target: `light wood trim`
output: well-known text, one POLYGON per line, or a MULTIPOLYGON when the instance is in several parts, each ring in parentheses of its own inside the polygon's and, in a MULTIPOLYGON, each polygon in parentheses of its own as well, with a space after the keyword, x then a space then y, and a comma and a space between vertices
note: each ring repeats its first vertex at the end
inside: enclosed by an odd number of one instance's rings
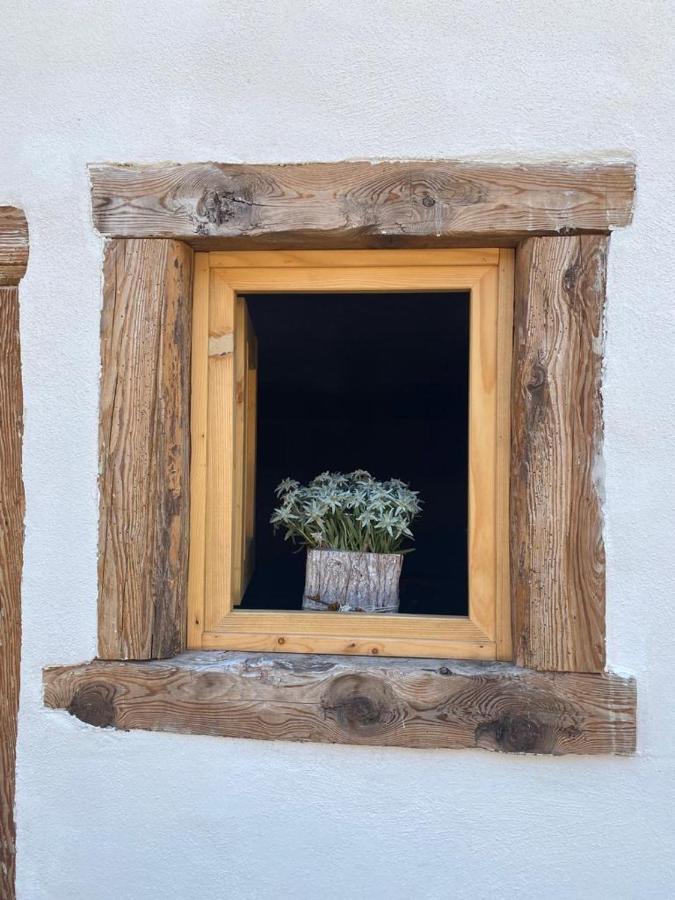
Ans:
MULTIPOLYGON (((235 435, 235 389, 234 354, 208 358, 208 401, 206 506, 205 597, 204 629, 209 630, 232 610, 233 561, 234 459, 235 435)), ((209 322, 209 338, 233 334, 235 326, 236 293, 223 279, 218 278, 215 270, 210 270, 209 322)))
MULTIPOLYGON (((278 268, 391 267, 439 266, 441 257, 438 250, 398 250, 394 253, 389 250, 299 250, 277 251, 214 251, 209 254, 210 266, 214 268, 278 268)), ((450 266, 498 265, 500 251, 496 248, 452 249, 447 255, 443 264, 450 266)))
POLYGON ((438 266, 407 267, 399 266, 336 268, 321 267, 302 269, 285 268, 239 269, 211 269, 213 274, 224 281, 236 292, 248 293, 261 292, 269 293, 310 292, 322 293, 358 290, 364 292, 384 293, 392 291, 446 291, 471 289, 485 275, 494 270, 496 266, 449 266, 442 264, 438 266))
POLYGON ((357 161, 275 165, 253 165, 208 163, 140 165, 98 165, 90 167, 94 227, 109 237, 171 237, 188 241, 194 248, 211 250, 403 248, 455 246, 513 246, 528 235, 610 231, 631 222, 635 184, 635 166, 630 160, 584 160, 501 163, 466 160, 357 161))
POLYGON ((191 461, 190 480, 191 502, 188 595, 188 645, 193 646, 199 643, 204 626, 207 483, 208 376, 209 356, 209 262, 208 253, 196 253, 194 259, 194 277, 192 323, 192 388, 190 412, 191 416, 191 461))
POLYGON ((568 754, 632 754, 636 745, 636 686, 634 678, 614 673, 591 675, 540 673, 501 663, 464 662, 440 658, 424 660, 326 656, 318 664, 315 656, 230 653, 186 653, 169 661, 119 664, 96 661, 79 665, 47 668, 43 674, 45 704, 52 709, 62 709, 92 726, 249 738, 442 749, 484 749, 521 753, 568 754))
MULTIPOLYGON (((396 265, 397 251, 388 251, 392 266, 328 267, 328 259, 348 258, 339 252, 323 254, 322 268, 271 267, 273 253, 265 254, 266 266, 260 269, 216 268, 209 259, 211 296, 222 311, 225 302, 232 318, 221 321, 210 337, 234 334, 235 355, 209 358, 209 366, 218 365, 214 393, 218 400, 209 399, 208 466, 219 474, 209 478, 207 498, 207 554, 206 613, 202 641, 191 635, 192 647, 271 648, 271 637, 293 652, 370 652, 369 646, 391 653, 423 654, 423 641, 430 641, 428 652, 496 658, 499 626, 509 615, 509 592, 501 590, 508 580, 508 549, 498 557, 495 546, 498 532, 494 519, 499 490, 508 479, 507 458, 497 449, 497 411, 500 395, 496 386, 499 370, 499 348, 509 347, 509 338, 498 337, 497 327, 509 328, 509 315, 498 315, 499 300, 511 303, 510 284, 499 286, 500 271, 508 272, 504 264, 501 271, 498 254, 493 265, 466 266, 465 251, 440 250, 426 253, 424 266, 396 265), (353 616, 347 625, 342 615, 232 610, 241 593, 241 572, 229 559, 243 559, 241 545, 230 531, 222 538, 226 509, 235 507, 245 528, 243 508, 227 485, 236 475, 224 461, 228 456, 227 446, 235 447, 235 421, 223 423, 224 410, 231 419, 235 408, 235 383, 242 384, 242 357, 237 368, 237 347, 245 344, 244 301, 235 301, 238 292, 272 291, 387 290, 471 290, 471 374, 473 385, 470 421, 471 446, 482 450, 470 473, 470 508, 485 506, 484 517, 470 512, 472 541, 470 566, 472 585, 469 601, 469 617, 353 616), (234 327, 234 302, 239 302, 238 327, 234 327), (505 468, 501 474, 495 471, 500 459, 505 468), (209 574, 210 559, 216 564, 216 572, 209 574), (497 574, 497 564, 507 571, 497 574), (209 503, 215 512, 208 518, 209 503), (225 427, 228 434, 215 433, 225 427)), ((508 417, 508 407, 503 402, 499 414, 508 417)), ((502 637, 501 654, 508 653, 502 637)))
POLYGON ((497 343, 498 271, 496 266, 489 269, 471 291, 470 323, 469 454, 468 552, 469 566, 469 607, 471 620, 494 642, 496 635, 496 599, 497 595, 495 506, 497 486, 496 455, 497 343))
POLYGON ((216 631, 205 633, 202 643, 202 650, 215 650, 282 651, 286 653, 342 654, 346 655, 390 657, 472 659, 488 661, 495 660, 495 643, 486 639, 481 641, 464 641, 460 639, 437 640, 426 638, 416 638, 411 635, 404 638, 384 637, 380 635, 362 636, 349 633, 349 627, 342 629, 348 633, 336 635, 323 633, 323 627, 312 634, 299 634, 276 630, 272 612, 270 624, 265 632, 232 631, 227 633, 216 631))
POLYGON ((483 630, 471 618, 464 616, 389 615, 365 614, 348 615, 330 612, 288 611, 238 610, 232 615, 226 615, 215 629, 214 633, 231 633, 235 631, 243 631, 251 633, 263 633, 269 629, 272 622, 275 631, 310 635, 318 631, 328 634, 341 634, 347 631, 351 634, 365 636, 376 633, 383 636, 403 638, 412 634, 428 639, 491 642, 483 630))
POLYGON ((499 270, 497 348, 496 467, 497 476, 495 510, 496 536, 496 592, 497 600, 496 639, 497 659, 508 661, 513 659, 510 574, 510 475, 511 441, 511 376, 512 366, 514 275, 515 254, 512 249, 502 248, 499 252, 499 270))
POLYGON ((239 610, 223 618, 218 626, 203 635, 201 649, 281 650, 292 653, 338 653, 392 656, 444 656, 456 658, 492 660, 496 658, 496 644, 469 617, 453 617, 410 615, 391 616, 361 615, 348 616, 330 613, 324 613, 239 610))

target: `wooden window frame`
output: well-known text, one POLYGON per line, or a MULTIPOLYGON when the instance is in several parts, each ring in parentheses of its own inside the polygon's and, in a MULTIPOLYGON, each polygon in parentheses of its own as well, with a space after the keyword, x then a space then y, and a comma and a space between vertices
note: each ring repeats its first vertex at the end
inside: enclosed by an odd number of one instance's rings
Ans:
POLYGON ((436 747, 488 746, 507 751, 557 753, 631 753, 635 747, 636 690, 634 678, 605 670, 605 583, 598 459, 602 440, 601 376, 607 255, 610 231, 631 223, 635 185, 635 166, 622 161, 507 164, 444 161, 356 162, 297 165, 171 164, 156 166, 108 165, 91 168, 94 225, 106 238, 102 340, 99 661, 44 670, 45 701, 95 725, 259 737, 436 747), (426 661, 186 650, 190 498, 189 389, 193 252, 469 248, 515 248, 514 330, 511 389, 511 474, 508 501, 513 662, 430 660, 426 661))
POLYGON ((287 652, 488 659, 511 659, 511 618, 508 556, 509 532, 507 503, 509 475, 509 407, 513 308, 513 250, 501 249, 382 251, 270 251, 197 253, 194 261, 191 508, 190 569, 188 595, 188 649, 280 650, 287 652), (243 445, 235 447, 236 421, 244 401, 243 348, 234 324, 241 296, 252 293, 351 292, 380 292, 397 291, 463 291, 471 294, 470 330, 469 493, 468 515, 469 605, 468 616, 393 616, 242 610, 235 607, 241 589, 244 543, 239 525, 244 513, 236 487, 241 478, 243 445), (222 338, 228 338, 226 353, 221 351, 222 338))

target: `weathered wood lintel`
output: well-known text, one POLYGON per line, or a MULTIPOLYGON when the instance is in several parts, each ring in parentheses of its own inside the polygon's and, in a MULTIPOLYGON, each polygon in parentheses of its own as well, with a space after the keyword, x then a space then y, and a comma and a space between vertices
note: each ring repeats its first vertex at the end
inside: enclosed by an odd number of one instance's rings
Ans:
POLYGON ((27 266, 29 251, 29 241, 28 228, 25 216, 22 210, 11 206, 0 206, 0 286, 8 286, 17 285, 25 273, 27 266))
POLYGON ((502 663, 475 663, 453 660, 383 659, 224 652, 187 652, 170 660, 139 662, 96 662, 44 669, 45 706, 64 709, 83 721, 96 726, 249 738, 422 748, 479 748, 511 752, 556 754, 631 754, 636 748, 636 686, 634 678, 616 674, 541 673, 502 663))
POLYGON ((173 238, 188 241, 195 249, 258 248, 361 248, 471 246, 512 246, 525 237, 539 234, 606 233, 631 222, 635 184, 635 167, 631 161, 580 161, 519 164, 440 160, 389 162, 358 161, 277 165, 246 165, 213 163, 140 165, 95 165, 90 168, 94 222, 99 232, 110 237, 173 238))

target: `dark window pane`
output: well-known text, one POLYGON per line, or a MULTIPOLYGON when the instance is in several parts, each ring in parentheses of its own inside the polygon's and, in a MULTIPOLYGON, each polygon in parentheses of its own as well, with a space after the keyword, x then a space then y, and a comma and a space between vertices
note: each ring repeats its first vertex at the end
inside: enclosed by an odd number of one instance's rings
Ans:
POLYGON ((425 506, 422 516, 413 523, 415 551, 405 557, 401 582, 401 613, 466 615, 468 610, 467 529, 469 317, 469 294, 456 293, 248 295, 247 300, 259 344, 258 446, 255 572, 241 608, 300 609, 304 582, 304 552, 297 552, 273 532, 268 520, 275 504, 274 487, 286 476, 305 482, 325 470, 348 472, 361 467, 381 479, 399 477, 419 491, 425 506))

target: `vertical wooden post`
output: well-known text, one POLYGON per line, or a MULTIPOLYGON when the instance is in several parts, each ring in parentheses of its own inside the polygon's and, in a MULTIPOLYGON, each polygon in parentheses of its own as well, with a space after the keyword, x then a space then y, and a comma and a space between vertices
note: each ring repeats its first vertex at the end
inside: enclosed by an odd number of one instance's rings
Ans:
POLYGON ((21 639, 21 582, 23 551, 24 496, 22 477, 23 402, 20 352, 18 283, 25 271, 28 257, 28 232, 25 218, 20 210, 9 207, 0 207, 0 896, 6 900, 15 900, 15 822, 14 818, 17 721, 19 697, 21 639))
POLYGON ((192 249, 174 240, 121 240, 108 243, 105 260, 101 350, 102 362, 100 442, 99 625, 99 656, 106 659, 145 659, 169 657, 185 649, 189 522, 189 436, 192 249))
POLYGON ((601 377, 604 309, 608 238, 600 234, 569 237, 532 237, 520 244, 516 254, 512 404, 511 552, 514 657, 519 665, 554 671, 599 672, 605 664, 605 576, 601 504, 598 482, 602 435, 601 377))

